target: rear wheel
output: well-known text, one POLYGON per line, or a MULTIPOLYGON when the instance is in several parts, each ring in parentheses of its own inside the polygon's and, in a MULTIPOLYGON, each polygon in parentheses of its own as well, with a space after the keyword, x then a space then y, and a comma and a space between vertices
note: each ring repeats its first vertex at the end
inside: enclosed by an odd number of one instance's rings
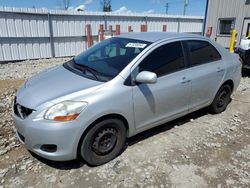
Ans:
POLYGON ((107 119, 98 123, 92 128, 89 131, 85 136, 82 141, 80 148, 80 154, 83 159, 90 165, 95 166, 103 164, 111 160, 120 154, 124 146, 126 138, 126 129, 124 124, 122 120, 116 119, 107 119))
POLYGON ((210 107, 210 109, 211 113, 216 114, 220 113, 224 111, 225 111, 226 108, 230 102, 231 98, 231 91, 232 93, 230 85, 226 84, 222 86, 217 93, 210 107))

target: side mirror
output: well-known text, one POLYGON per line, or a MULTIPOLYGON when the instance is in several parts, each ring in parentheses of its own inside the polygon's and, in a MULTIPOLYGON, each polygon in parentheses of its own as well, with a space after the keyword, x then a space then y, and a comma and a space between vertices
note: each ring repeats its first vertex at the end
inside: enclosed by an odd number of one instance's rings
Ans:
POLYGON ((153 84, 157 82, 157 75, 155 73, 147 71, 143 71, 139 73, 136 77, 135 81, 138 83, 153 84))

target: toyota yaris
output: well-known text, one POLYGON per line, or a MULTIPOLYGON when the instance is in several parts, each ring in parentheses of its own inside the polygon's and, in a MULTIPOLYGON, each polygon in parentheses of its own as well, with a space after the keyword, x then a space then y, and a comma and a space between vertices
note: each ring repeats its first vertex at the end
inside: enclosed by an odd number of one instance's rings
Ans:
POLYGON ((228 53, 225 49, 209 39, 198 35, 174 33, 130 33, 108 39, 96 45, 63 64, 40 73, 27 80, 17 92, 13 108, 13 117, 18 138, 29 150, 47 159, 58 161, 72 160, 80 156, 90 165, 100 165, 111 160, 121 153, 127 138, 146 130, 207 106, 212 113, 219 113, 225 110, 230 101, 231 94, 239 86, 241 75, 241 64, 237 55, 228 53))

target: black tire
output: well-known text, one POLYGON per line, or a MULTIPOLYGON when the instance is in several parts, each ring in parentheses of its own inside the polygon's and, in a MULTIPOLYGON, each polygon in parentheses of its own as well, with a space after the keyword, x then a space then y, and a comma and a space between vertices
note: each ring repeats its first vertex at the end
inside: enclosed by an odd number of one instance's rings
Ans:
POLYGON ((102 121, 93 126, 84 137, 82 141, 80 144, 80 155, 84 160, 86 163, 92 166, 96 166, 101 165, 108 162, 113 159, 120 154, 123 148, 124 148, 126 137, 126 129, 124 124, 122 120, 116 119, 106 119, 102 121))
POLYGON ((230 85, 226 84, 222 86, 217 93, 210 107, 210 112, 213 114, 217 114, 223 112, 227 107, 231 100, 231 93, 232 93, 230 85))

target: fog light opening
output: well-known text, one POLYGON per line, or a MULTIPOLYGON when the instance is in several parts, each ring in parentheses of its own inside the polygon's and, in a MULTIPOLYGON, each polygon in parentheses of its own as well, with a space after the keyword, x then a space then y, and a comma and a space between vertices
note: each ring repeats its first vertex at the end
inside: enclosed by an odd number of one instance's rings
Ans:
POLYGON ((42 145, 40 149, 43 151, 53 153, 51 152, 56 152, 57 150, 57 146, 52 144, 44 144, 46 145, 42 145))

